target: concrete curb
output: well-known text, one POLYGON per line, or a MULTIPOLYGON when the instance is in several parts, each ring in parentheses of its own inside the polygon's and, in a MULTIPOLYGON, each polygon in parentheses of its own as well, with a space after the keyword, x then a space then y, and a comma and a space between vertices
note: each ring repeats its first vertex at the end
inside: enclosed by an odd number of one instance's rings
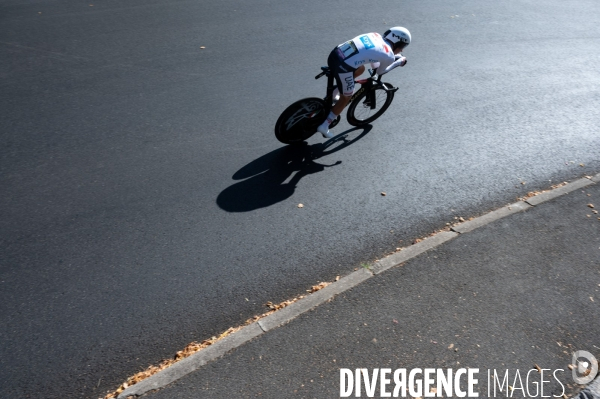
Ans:
POLYGON ((313 293, 270 315, 237 331, 208 347, 195 353, 188 357, 124 390, 117 398, 122 399, 132 396, 140 396, 150 391, 164 387, 201 367, 210 361, 218 358, 265 332, 278 327, 290 321, 304 313, 331 299, 336 295, 349 289, 372 277, 373 273, 367 269, 360 269, 318 291, 313 293))
POLYGON ((533 206, 535 206, 552 199, 558 197, 589 185, 594 184, 593 179, 583 178, 570 183, 565 185, 530 198, 525 201, 533 206))
POLYGON ((484 215, 452 227, 453 231, 463 234, 502 218, 521 211, 531 208, 531 205, 523 201, 519 201, 519 202, 503 207, 484 215))
POLYGON ((329 300, 336 295, 345 291, 374 276, 368 269, 360 269, 318 291, 313 293, 302 299, 258 321, 258 323, 265 332, 280 326, 294 319, 303 313, 308 311, 329 300))
POLYGON ((577 395, 571 399, 600 399, 600 378, 597 378, 589 384, 586 388, 577 395))
POLYGON ((382 259, 377 261, 371 269, 375 275, 382 273, 382 272, 409 260, 428 250, 440 245, 445 242, 458 236, 458 234, 453 232, 440 232, 434 236, 430 237, 399 252, 388 256, 382 259))
MULTIPOLYGON (((210 361, 220 357, 250 340, 291 321, 300 315, 328 301, 337 295, 352 288, 370 278, 405 262, 458 236, 505 217, 531 208, 539 204, 581 188, 600 182, 600 173, 592 177, 580 179, 523 201, 511 204, 469 221, 453 226, 450 231, 444 231, 391 255, 379 260, 369 269, 360 269, 272 314, 233 333, 212 345, 182 360, 146 379, 126 389, 118 395, 117 399, 122 399, 132 396, 139 396, 152 390, 162 388, 201 367, 210 361)), ((597 379, 573 399, 600 399, 600 379, 597 379)))
POLYGON ((118 399, 125 398, 129 396, 139 396, 149 391, 161 388, 174 381, 196 370, 210 361, 222 356, 231 350, 240 346, 244 343, 264 333, 257 323, 253 323, 228 336, 208 347, 182 360, 126 389, 118 395, 118 399))

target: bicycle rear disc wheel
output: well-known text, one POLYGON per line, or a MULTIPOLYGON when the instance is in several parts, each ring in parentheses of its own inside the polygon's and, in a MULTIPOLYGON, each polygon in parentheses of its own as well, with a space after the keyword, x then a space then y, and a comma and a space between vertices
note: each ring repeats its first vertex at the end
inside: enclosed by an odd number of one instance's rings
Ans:
MULTIPOLYGON (((387 91, 381 86, 377 85, 369 90, 365 90, 362 94, 351 103, 347 112, 347 120, 350 125, 355 126, 359 126, 370 123, 380 117, 387 109, 390 105, 394 97, 394 91, 387 91)), ((390 84, 383 83, 386 87, 391 88, 390 84)))
POLYGON ((298 101, 289 106, 280 116, 276 122, 275 131, 275 135, 278 140, 283 143, 288 144, 300 143, 312 136, 317 131, 317 127, 325 121, 329 110, 324 100, 316 98, 306 98, 298 101))

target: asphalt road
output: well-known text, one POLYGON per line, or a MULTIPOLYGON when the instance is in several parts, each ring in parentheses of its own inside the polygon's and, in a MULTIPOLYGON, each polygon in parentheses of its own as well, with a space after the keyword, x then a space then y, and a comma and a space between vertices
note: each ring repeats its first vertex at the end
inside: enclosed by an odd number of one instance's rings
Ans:
POLYGON ((318 281, 329 280, 462 216, 473 216, 504 204, 529 191, 600 170, 600 92, 598 4, 595 0, 482 2, 476 1, 383 0, 366 6, 363 2, 189 1, 140 0, 88 2, 4 0, 0 2, 0 299, 0 397, 100 397, 133 373, 171 355, 191 341, 204 339, 263 311, 265 301, 275 302, 303 292, 318 281), (292 149, 275 142, 272 126, 284 107, 299 98, 324 95, 324 80, 313 80, 332 47, 362 32, 381 31, 398 23, 409 27, 415 39, 405 53, 410 63, 385 79, 401 87, 391 107, 372 127, 351 131, 345 121, 333 130, 348 136, 329 143, 315 135, 304 148, 292 149))

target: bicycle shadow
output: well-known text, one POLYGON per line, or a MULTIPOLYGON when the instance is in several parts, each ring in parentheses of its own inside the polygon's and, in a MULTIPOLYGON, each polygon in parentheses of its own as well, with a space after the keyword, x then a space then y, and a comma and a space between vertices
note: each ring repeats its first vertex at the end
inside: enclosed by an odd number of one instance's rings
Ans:
POLYGON ((314 162, 315 160, 343 149, 356 142, 369 133, 372 128, 371 124, 353 128, 341 133, 325 142, 311 145, 305 143, 283 147, 264 155, 241 168, 231 177, 235 180, 244 180, 228 187, 219 194, 216 200, 219 207, 228 212, 246 212, 270 206, 292 196, 299 181, 305 176, 323 171, 326 167, 331 167, 341 164, 341 160, 329 165, 314 162), (350 138, 351 133, 363 130, 358 136, 350 138))

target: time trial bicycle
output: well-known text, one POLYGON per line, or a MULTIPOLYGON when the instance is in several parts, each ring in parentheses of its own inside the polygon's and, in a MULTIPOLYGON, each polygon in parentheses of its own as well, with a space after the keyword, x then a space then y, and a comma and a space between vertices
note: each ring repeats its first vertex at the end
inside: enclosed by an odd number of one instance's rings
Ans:
MULTIPOLYGON (((329 67, 324 66, 321 73, 316 75, 315 80, 327 75, 327 90, 325 99, 314 97, 305 98, 294 103, 284 110, 278 119, 275 126, 275 136, 281 142, 287 144, 301 143, 317 132, 317 127, 324 122, 335 102, 333 94, 337 87, 334 83, 334 77, 329 67)), ((361 86, 353 95, 349 103, 347 114, 347 122, 353 126, 360 126, 371 123, 382 115, 390 105, 398 88, 389 83, 381 82, 381 76, 376 74, 374 70, 369 69, 369 78, 356 80, 361 86)), ((340 116, 329 125, 331 129, 340 122, 340 116)))

